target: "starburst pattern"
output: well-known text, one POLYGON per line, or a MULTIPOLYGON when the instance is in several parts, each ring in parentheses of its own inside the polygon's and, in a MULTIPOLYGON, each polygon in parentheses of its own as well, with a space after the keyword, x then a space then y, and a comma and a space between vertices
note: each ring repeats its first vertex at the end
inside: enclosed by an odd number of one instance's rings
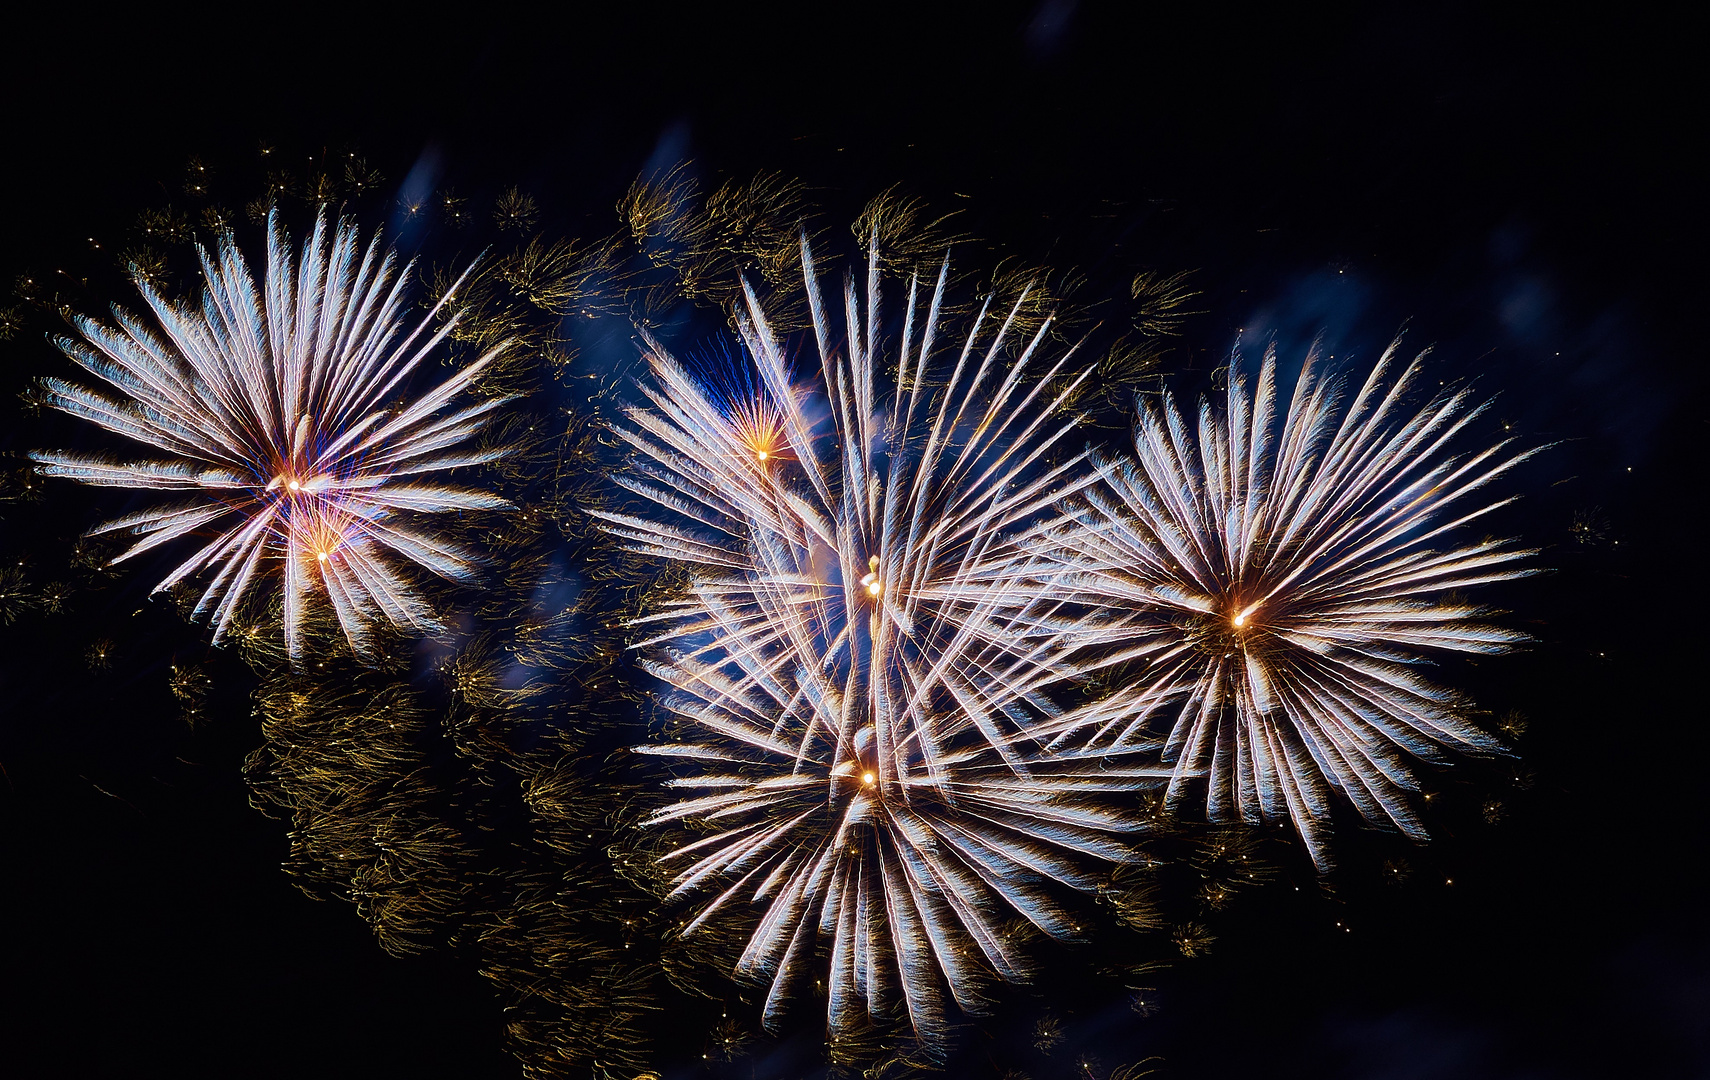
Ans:
POLYGON ((142 461, 68 451, 36 452, 41 471, 95 485, 192 493, 187 500, 122 516, 95 529, 96 533, 126 532, 140 537, 116 562, 193 534, 204 540, 199 550, 165 577, 156 589, 208 576, 194 613, 211 618, 216 643, 226 633, 246 597, 283 562, 285 636, 292 657, 301 655, 307 606, 316 594, 328 599, 352 648, 366 650, 376 621, 423 630, 436 625, 431 609, 402 566, 410 562, 451 580, 468 580, 476 569, 471 555, 420 522, 419 515, 507 506, 495 495, 434 481, 437 473, 494 460, 503 450, 466 447, 503 398, 449 407, 506 347, 503 343, 413 401, 397 396, 458 322, 455 314, 431 328, 456 286, 413 326, 406 318, 408 266, 401 275, 377 237, 364 250, 351 223, 330 226, 323 213, 297 261, 282 225, 270 214, 266 267, 260 290, 230 233, 222 234, 213 253, 201 250, 204 290, 200 306, 173 304, 140 275, 135 280, 155 323, 114 308, 115 327, 82 317, 74 322, 82 338, 58 340, 66 355, 110 387, 100 391, 59 379, 44 380, 48 404, 164 453, 163 459, 142 461))
POLYGON ((1321 869, 1330 867, 1326 830, 1333 789, 1346 797, 1367 821, 1423 838, 1426 831, 1408 802, 1415 784, 1406 759, 1442 760, 1444 748, 1492 752, 1498 744, 1463 717, 1460 698, 1419 674, 1425 649, 1478 654, 1501 653, 1525 636, 1480 621, 1488 612, 1459 598, 1459 590, 1529 574, 1517 562, 1534 553, 1493 538, 1440 550, 1435 545, 1510 499, 1447 515, 1448 509, 1539 451, 1510 452, 1511 439, 1476 453, 1453 452, 1454 442, 1483 410, 1464 388, 1441 391, 1422 408, 1409 407, 1423 355, 1394 376, 1398 343, 1393 343, 1349 402, 1344 382, 1310 355, 1279 423, 1275 351, 1267 351, 1254 383, 1233 363, 1223 410, 1202 400, 1196 436, 1170 396, 1139 409, 1134 458, 1099 462, 1100 485, 1085 490, 1076 509, 1034 543, 1043 584, 1082 605, 1081 632, 1088 647, 1120 650, 1120 659, 1147 661, 1121 718, 1093 726, 1063 725, 1059 739, 1090 747, 1148 752, 1154 724, 1167 732, 1162 759, 1173 771, 1166 804, 1179 807, 1199 777, 1210 776, 1206 808, 1211 821, 1292 821, 1321 869))
POLYGON ((1093 888, 1086 860, 1126 860, 1135 820, 1100 807, 1108 793, 1161 782, 1156 768, 1106 768, 1078 753, 1044 754, 1033 731, 1065 711, 1053 697, 1076 673, 1066 659, 1073 638, 1050 625, 1049 606, 1008 569, 1018 564, 1012 534, 1041 517, 1086 471, 1080 453, 1054 454, 1073 426, 1051 416, 1079 379, 1062 376, 1069 358, 1034 372, 1048 326, 1015 343, 1009 321, 982 310, 957 348, 935 356, 947 267, 925 305, 911 282, 898 351, 888 362, 882 345, 877 251, 870 252, 864 304, 852 277, 845 286, 840 347, 804 240, 802 261, 823 388, 794 376, 752 290, 737 323, 759 378, 711 388, 649 339, 652 380, 622 433, 637 455, 625 484, 679 522, 607 512, 607 526, 639 551, 691 567, 686 595, 649 621, 662 625, 648 669, 670 687, 663 703, 681 719, 672 741, 642 749, 686 766, 674 785, 696 795, 654 813, 648 824, 695 821, 702 832, 664 855, 673 897, 705 896, 683 932, 761 908, 736 972, 770 987, 764 1017, 771 1028, 825 939, 829 1024, 835 1032, 902 1013, 924 1038, 940 1032, 949 998, 964 1012, 979 1012, 992 977, 1018 982, 1028 974, 1022 940, 1035 932, 1071 939, 1079 928, 1053 898, 1055 886, 1093 888), (887 362, 899 373, 893 391, 879 385, 887 362), (928 377, 941 360, 949 376, 928 377))

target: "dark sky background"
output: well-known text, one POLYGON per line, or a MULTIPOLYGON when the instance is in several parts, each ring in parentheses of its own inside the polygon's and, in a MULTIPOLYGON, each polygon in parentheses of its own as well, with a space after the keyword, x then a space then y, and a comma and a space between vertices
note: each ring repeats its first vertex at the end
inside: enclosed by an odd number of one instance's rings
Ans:
MULTIPOLYGON (((1340 880, 1334 897, 1274 892, 1222 923, 1215 952, 1168 977, 1159 1016, 1085 1013, 1069 1036, 1107 1059, 1163 1054, 1169 1077, 1533 1078, 1710 1076, 1710 938, 1703 900, 1706 736, 1701 605, 1705 399, 1705 93, 1696 32, 1662 17, 1588 7, 1496 16, 1477 6, 1170 9, 1046 0, 1045 4, 830 6, 780 14, 566 5, 547 15, 416 8, 377 18, 275 5, 251 15, 12 15, 0 48, 0 273, 40 273, 91 235, 117 233, 179 176, 188 156, 235 161, 264 138, 292 153, 356 144, 398 184, 417 166, 474 198, 520 183, 568 233, 611 231, 615 200, 641 170, 688 156, 709 176, 776 169, 816 185, 829 212, 845 212, 897 182, 1009 250, 1118 281, 1138 268, 1195 269, 1205 311, 1187 324, 1180 378, 1215 365, 1242 332, 1299 353, 1314 336, 1370 360, 1400 326, 1454 376, 1476 376, 1524 439, 1561 444, 1514 481, 1527 500, 1500 524, 1541 548, 1554 573, 1500 593, 1537 647, 1463 673, 1482 703, 1528 714, 1517 788, 1495 766, 1478 775, 1505 807, 1499 824, 1448 821, 1404 888, 1340 880), (1575 544, 1571 516, 1596 506, 1617 543, 1575 544)), ((242 699, 218 703, 215 723, 187 734, 156 671, 122 686, 89 679, 81 662, 20 664, 10 648, 0 665, 0 963, 0 1071, 16 1076, 510 1076, 497 1010, 483 981, 452 959, 389 959, 350 909, 307 899, 280 873, 284 827, 250 809, 237 766, 258 737, 242 699)), ((47 350, 11 342, 5 363, 42 362, 47 350)))

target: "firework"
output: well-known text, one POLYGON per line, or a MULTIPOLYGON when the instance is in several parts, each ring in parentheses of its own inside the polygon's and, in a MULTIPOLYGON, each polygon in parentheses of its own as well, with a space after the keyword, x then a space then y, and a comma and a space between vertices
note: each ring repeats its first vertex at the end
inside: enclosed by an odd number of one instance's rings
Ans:
POLYGON ((352 648, 364 651, 377 621, 421 630, 435 625, 429 606, 401 568, 410 562, 451 580, 468 580, 475 569, 470 555, 418 522, 417 515, 507 506, 493 495, 435 481, 446 470, 492 461, 503 452, 466 447, 503 399, 449 407, 505 346, 500 345, 417 399, 400 401, 396 395, 458 322, 455 313, 431 329, 450 292, 417 324, 406 321, 406 279, 376 238, 363 250, 352 224, 331 226, 323 213, 296 263, 286 232, 270 214, 267 263, 260 290, 229 232, 221 236, 214 252, 201 251, 205 290, 199 307, 171 303, 141 275, 134 275, 154 325, 115 307, 116 326, 76 318, 81 339, 59 339, 63 352, 109 388, 96 390, 58 379, 44 380, 48 404, 164 453, 165 458, 135 461, 67 451, 36 452, 41 471, 95 485, 188 493, 184 500, 128 514, 94 530, 140 537, 116 562, 193 534, 204 541, 199 550, 160 581, 157 591, 206 575, 195 615, 209 617, 218 643, 246 598, 282 562, 285 637, 292 657, 301 655, 306 606, 316 594, 328 599, 352 648))
POLYGON ((1267 351, 1254 385, 1234 362, 1223 411, 1202 401, 1196 437, 1170 395, 1139 410, 1133 460, 1099 461, 1100 486, 1086 488, 1074 510, 1033 545, 1051 585, 1085 605, 1081 631, 1087 643, 1148 664, 1121 716, 1092 727, 1063 725, 1059 739, 1116 753, 1151 746, 1151 727, 1167 730, 1162 761, 1174 770, 1165 803, 1179 807, 1199 777, 1208 775, 1207 816, 1218 822, 1292 821, 1321 869, 1330 867, 1326 831, 1332 789, 1343 794, 1369 822, 1425 836, 1407 796, 1415 787, 1406 759, 1441 760, 1443 748, 1494 751, 1498 744, 1462 717, 1460 698, 1419 674, 1424 649, 1483 654, 1502 652, 1524 636, 1483 623, 1484 610, 1458 599, 1458 590, 1530 574, 1515 563, 1533 553, 1492 538, 1440 551, 1435 544, 1511 499, 1448 515, 1447 510, 1538 451, 1510 452, 1511 440, 1473 454, 1451 452, 1452 443, 1483 410, 1464 389, 1443 390, 1418 410, 1407 405, 1423 355, 1395 376, 1396 342, 1347 404, 1344 383, 1310 355, 1279 423, 1275 353, 1267 351))
POLYGON ((655 517, 601 513, 609 528, 637 551, 690 567, 683 597, 647 621, 660 627, 648 669, 671 687, 663 702, 681 721, 672 742, 642 748, 686 767, 673 785, 695 795, 652 814, 648 824, 694 821, 702 831, 664 856, 672 898, 703 896, 684 933, 761 908, 736 973, 770 986, 763 1019, 771 1028, 826 938, 828 1022, 835 1033, 902 1012, 923 1038, 940 1032, 949 998, 964 1012, 981 1011, 983 986, 1026 978, 1022 941, 1036 932, 1072 939, 1079 927, 1052 898, 1054 885, 1093 889, 1084 859, 1124 861, 1136 820, 1099 808, 1107 793, 1159 782, 1156 768, 1103 769, 1080 753, 1043 754, 1032 731, 1065 715, 1052 695, 1075 675, 1066 658, 1073 643, 1026 580, 1017 577, 1016 532, 1045 514, 1087 471, 1080 453, 1051 458, 1073 426, 1050 418, 1081 378, 1066 376, 1067 355, 1038 375, 1032 369, 1049 324, 1018 343, 1011 322, 983 309, 957 348, 946 350, 948 378, 933 382, 947 266, 927 302, 911 281, 897 353, 881 345, 877 245, 869 253, 864 302, 853 278, 844 289, 841 347, 804 238, 801 254, 821 383, 797 378, 751 289, 736 321, 757 376, 703 381, 648 339, 652 381, 622 434, 637 453, 624 484, 668 513, 655 517), (878 374, 893 364, 898 380, 887 394, 878 374))

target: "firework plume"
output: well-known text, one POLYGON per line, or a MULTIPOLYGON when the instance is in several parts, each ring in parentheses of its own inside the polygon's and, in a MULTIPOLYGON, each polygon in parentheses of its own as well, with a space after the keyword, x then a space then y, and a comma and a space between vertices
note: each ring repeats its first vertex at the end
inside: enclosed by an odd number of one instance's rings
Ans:
POLYGON ((100 391, 58 379, 44 380, 49 404, 165 454, 156 460, 121 460, 98 454, 52 451, 33 454, 43 472, 97 485, 188 493, 185 499, 111 520, 94 531, 140 536, 120 561, 194 534, 203 545, 159 583, 157 592, 202 575, 208 579, 194 612, 211 618, 217 643, 250 593, 282 562, 285 637, 292 657, 301 655, 306 607, 316 593, 329 601, 352 648, 365 651, 375 622, 422 629, 435 625, 430 608, 402 569, 407 561, 454 581, 472 576, 472 557, 419 522, 417 515, 503 507, 503 499, 433 479, 447 470, 491 461, 503 451, 466 448, 502 398, 447 408, 506 346, 500 345, 414 401, 398 395, 457 322, 455 314, 434 331, 430 326, 456 287, 419 323, 407 320, 405 280, 376 237, 364 250, 348 222, 331 227, 323 213, 297 261, 283 227, 270 215, 266 270, 259 288, 229 232, 221 236, 213 253, 201 250, 204 290, 200 307, 171 303, 140 275, 134 277, 154 322, 114 309, 115 326, 76 318, 80 339, 59 339, 65 354, 108 386, 100 391))
POLYGON ((911 281, 897 353, 882 345, 877 251, 870 251, 864 301, 852 276, 844 289, 839 343, 804 240, 801 257, 821 382, 796 378, 751 289, 736 322, 759 375, 712 386, 648 340, 653 381, 641 389, 652 405, 629 410, 635 467, 621 482, 666 512, 657 518, 604 513, 608 527, 636 550, 689 567, 685 594, 653 621, 651 671, 670 687, 663 703, 681 720, 669 743, 644 748, 684 767, 674 785, 695 795, 655 813, 649 823, 692 821, 700 831, 664 856, 672 897, 702 897, 682 932, 759 913, 736 967, 739 977, 769 985, 764 1020, 774 1028, 787 997, 825 948, 829 1026, 842 1033, 871 1017, 903 1016, 927 1039, 942 1030, 948 997, 965 1012, 980 1012, 984 985, 1027 976, 1021 943, 1035 931, 1066 939, 1079 929, 1052 897, 1054 885, 1090 888, 1085 860, 1125 860, 1133 822, 1098 807, 1105 793, 1157 782, 1158 769, 1103 770, 1079 753, 1043 754, 1032 731, 1043 721, 1065 722, 1052 694, 1074 675, 1064 658, 1072 644, 1016 567, 1015 533, 1044 514, 1086 471, 1082 454, 1053 455, 1073 425, 1049 419, 1079 379, 1062 376, 1068 356, 1036 375, 1033 364, 1048 329, 1017 343, 1010 322, 983 309, 963 339, 937 357, 947 267, 925 304, 911 281), (896 370, 894 389, 880 386, 883 371, 896 370))
POLYGON ((1426 649, 1483 654, 1503 652, 1524 636, 1483 623, 1484 610, 1458 598, 1462 589, 1530 574, 1515 563, 1533 553, 1493 538, 1440 550, 1440 541, 1511 499, 1449 514, 1449 509, 1538 451, 1510 453, 1510 440, 1470 455, 1450 451, 1455 439, 1483 410, 1464 389, 1444 390, 1419 409, 1407 405, 1423 355, 1394 376, 1398 343, 1391 345, 1350 402, 1343 382, 1310 355, 1279 423, 1275 352, 1267 352, 1254 383, 1233 364, 1223 410, 1202 400, 1196 434, 1169 394, 1138 413, 1134 459, 1099 462, 1100 484, 1083 491, 1077 508, 1035 544, 1044 585, 1085 605, 1080 632, 1090 647, 1119 649, 1148 663, 1120 716, 1092 726, 1063 725, 1061 739, 1114 753, 1153 746, 1149 729, 1167 730, 1162 761, 1173 770, 1165 801, 1176 806, 1208 775, 1207 813, 1212 821, 1292 821, 1321 869, 1330 867, 1325 831, 1334 789, 1370 822, 1425 836, 1407 796, 1415 787, 1406 759, 1442 760, 1442 748, 1494 751, 1498 744, 1464 718, 1459 697, 1419 674, 1426 649))

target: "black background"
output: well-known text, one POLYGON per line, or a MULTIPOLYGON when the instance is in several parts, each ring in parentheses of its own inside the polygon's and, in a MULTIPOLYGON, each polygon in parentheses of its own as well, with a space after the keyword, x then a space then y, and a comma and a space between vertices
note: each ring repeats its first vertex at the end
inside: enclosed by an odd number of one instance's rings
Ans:
MULTIPOLYGON (((1530 716, 1521 756, 1536 782, 1504 791, 1501 823, 1447 822, 1403 889, 1340 881, 1335 897, 1259 896, 1223 926, 1214 954, 1170 977, 1159 1016, 1142 1021, 1116 1006, 1071 1025, 1070 1037, 1111 1062, 1162 1053, 1170 1077, 1710 1076, 1710 947, 1697 880, 1704 871, 1703 544, 1704 91, 1690 26, 1606 6, 1493 14, 1479 7, 1157 8, 1050 1, 1041 5, 851 5, 775 12, 560 7, 551 14, 412 8, 377 17, 277 6, 246 12, 11 15, 0 51, 0 271, 35 275, 157 202, 191 155, 235 161, 265 138, 292 154, 357 144, 396 183, 424 161, 473 198, 517 182, 567 231, 609 232, 616 199, 639 171, 688 156, 709 176, 777 169, 816 184, 829 211, 848 210, 897 181, 1008 250, 1114 280, 1142 267, 1193 268, 1204 295, 1176 365, 1190 385, 1241 337, 1270 336, 1297 355, 1314 335, 1369 360, 1401 325, 1454 375, 1476 375, 1524 439, 1562 443, 1516 481, 1528 501, 1501 524, 1541 548, 1554 573, 1501 594, 1539 646, 1468 674, 1482 702, 1530 716), (1571 512, 1601 506, 1617 544, 1574 545, 1571 512)), ((0 1068, 10 1075, 515 1076, 488 988, 452 960, 386 958, 351 911, 303 897, 279 871, 284 828, 249 809, 237 765, 257 736, 241 699, 218 703, 216 724, 186 733, 155 670, 124 683, 90 677, 68 632, 64 667, 19 659, 53 653, 35 641, 0 660, 0 987, 0 1068)), ((9 366, 50 363, 45 345, 4 345, 9 366)), ((142 607, 141 582, 111 603, 142 607)))

